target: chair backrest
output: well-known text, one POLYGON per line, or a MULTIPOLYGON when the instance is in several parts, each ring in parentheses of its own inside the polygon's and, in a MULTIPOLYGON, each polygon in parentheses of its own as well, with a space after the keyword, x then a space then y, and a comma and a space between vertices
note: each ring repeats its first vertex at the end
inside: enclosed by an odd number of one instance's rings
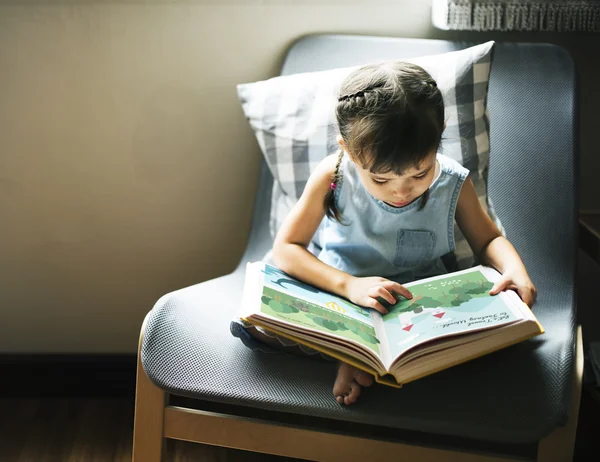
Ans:
MULTIPOLYGON (((511 241, 519 251, 530 271, 562 286, 566 300, 572 300, 576 253, 577 207, 578 123, 576 74, 573 61, 563 48, 548 44, 518 43, 496 43, 489 85, 490 141, 491 145, 489 183, 490 197, 511 241)), ((290 47, 283 65, 282 74, 316 71, 362 64, 371 61, 387 59, 400 59, 442 53, 468 47, 474 43, 432 40, 333 35, 317 35, 302 37, 290 47)), ((271 193, 273 179, 263 161, 259 190, 256 198, 253 226, 244 261, 260 259, 273 243, 268 230, 271 193)))

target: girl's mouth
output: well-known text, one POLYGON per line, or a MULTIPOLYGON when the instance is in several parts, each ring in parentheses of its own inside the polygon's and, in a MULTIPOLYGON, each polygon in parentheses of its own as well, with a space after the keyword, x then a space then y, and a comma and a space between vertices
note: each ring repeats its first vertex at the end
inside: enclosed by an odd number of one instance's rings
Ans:
POLYGON ((395 207, 402 207, 407 205, 411 202, 410 201, 406 201, 404 202, 391 202, 390 204, 394 206, 395 207))

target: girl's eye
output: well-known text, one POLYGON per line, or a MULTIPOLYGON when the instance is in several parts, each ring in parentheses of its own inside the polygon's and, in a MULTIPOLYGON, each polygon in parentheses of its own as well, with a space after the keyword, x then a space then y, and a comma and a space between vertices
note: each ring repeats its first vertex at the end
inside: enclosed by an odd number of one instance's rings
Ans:
POLYGON ((418 180, 425 178, 427 175, 426 173, 418 176, 413 177, 418 180))
POLYGON ((388 180, 379 180, 373 179, 373 182, 378 185, 382 185, 388 182, 386 181, 388 180))

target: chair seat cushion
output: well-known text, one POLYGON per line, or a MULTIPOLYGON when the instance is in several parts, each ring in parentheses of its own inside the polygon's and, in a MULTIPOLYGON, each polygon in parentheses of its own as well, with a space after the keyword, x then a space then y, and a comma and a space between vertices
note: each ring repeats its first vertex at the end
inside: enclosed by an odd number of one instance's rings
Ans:
POLYGON ((537 281, 540 297, 536 306, 536 314, 546 329, 545 335, 421 379, 396 389, 376 384, 364 392, 358 403, 350 407, 340 406, 332 396, 332 386, 336 371, 335 364, 321 360, 276 353, 253 352, 229 333, 229 323, 240 302, 243 285, 243 268, 232 274, 168 294, 159 300, 149 315, 144 335, 141 355, 143 367, 153 383, 172 394, 209 401, 321 418, 503 443, 534 443, 567 421, 567 412, 564 394, 570 378, 574 325, 569 316, 570 306, 562 302, 550 278, 537 281))

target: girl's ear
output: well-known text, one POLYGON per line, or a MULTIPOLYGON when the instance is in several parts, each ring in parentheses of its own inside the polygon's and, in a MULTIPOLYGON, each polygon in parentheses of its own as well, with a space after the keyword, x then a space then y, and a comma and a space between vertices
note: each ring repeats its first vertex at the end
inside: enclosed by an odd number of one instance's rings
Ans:
POLYGON ((347 148, 343 139, 341 135, 337 135, 337 137, 336 139, 341 148, 345 151, 348 152, 347 148))

